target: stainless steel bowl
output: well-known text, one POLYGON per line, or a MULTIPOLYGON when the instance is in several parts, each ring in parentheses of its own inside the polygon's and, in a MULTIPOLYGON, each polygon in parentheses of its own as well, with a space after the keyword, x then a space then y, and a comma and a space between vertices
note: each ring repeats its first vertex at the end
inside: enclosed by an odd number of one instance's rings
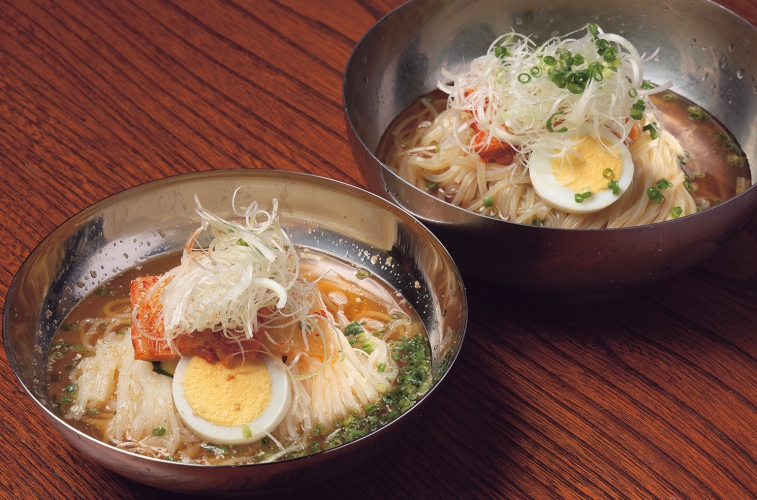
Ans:
POLYGON ((753 186, 734 198, 701 213, 658 224, 613 230, 568 230, 525 226, 481 216, 445 203, 406 183, 374 156, 380 139, 392 120, 418 97, 436 88, 443 66, 453 71, 484 53, 495 37, 513 29, 542 41, 555 34, 566 34, 594 21, 606 31, 623 34, 643 53, 650 54, 660 47, 659 57, 645 64, 645 77, 656 82, 673 81, 675 91, 713 113, 736 136, 752 167, 752 180, 756 182, 757 148, 757 29, 728 10, 708 0, 664 1, 609 0, 600 5, 591 0, 412 0, 380 20, 356 46, 344 72, 343 99, 350 143, 358 164, 372 191, 406 208, 432 230, 446 246, 463 273, 515 288, 541 292, 586 293, 607 292, 649 283, 685 270, 713 253, 743 227, 757 212, 757 189, 753 186))
POLYGON ((467 305, 463 284, 455 265, 442 245, 425 227, 401 209, 365 191, 337 182, 305 174, 264 170, 229 170, 184 175, 156 181, 121 192, 97 203, 66 221, 41 242, 20 268, 9 289, 3 316, 3 336, 8 358, 14 372, 45 418, 69 443, 91 459, 121 475, 155 487, 194 494, 239 495, 274 491, 322 480, 342 472, 372 456, 415 417, 428 400, 456 358, 462 343, 467 321, 467 305), (279 199, 282 224, 295 244, 319 250, 368 269, 401 292, 417 311, 428 331, 432 349, 433 388, 410 410, 380 430, 348 444, 308 457, 270 464, 239 466, 211 466, 189 465, 148 458, 113 448, 76 430, 52 412, 45 385, 45 369, 50 341, 71 308, 104 280, 155 255, 180 249, 193 229, 199 226, 193 198, 195 192, 205 207, 221 215, 231 216, 231 196, 238 186, 243 186, 238 203, 255 200, 268 209, 272 198, 279 199))

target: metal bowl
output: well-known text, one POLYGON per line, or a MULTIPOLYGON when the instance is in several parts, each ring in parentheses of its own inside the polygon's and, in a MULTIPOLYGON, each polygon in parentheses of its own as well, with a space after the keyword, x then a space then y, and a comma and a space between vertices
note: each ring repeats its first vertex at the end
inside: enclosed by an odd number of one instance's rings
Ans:
POLYGON ((439 241, 419 222, 399 208, 367 192, 345 184, 305 174, 265 170, 213 171, 179 176, 144 184, 104 199, 69 219, 43 240, 22 265, 10 287, 3 316, 3 335, 9 363, 45 419, 73 446, 94 461, 123 476, 159 488, 195 494, 230 495, 269 492, 318 481, 340 473, 374 455, 419 413, 455 360, 462 343, 467 320, 467 305, 463 284, 455 264, 439 241), (153 256, 181 249, 198 222, 193 197, 195 192, 205 207, 220 215, 231 216, 231 197, 238 186, 243 186, 237 203, 256 201, 269 210, 272 197, 280 201, 281 222, 295 244, 316 249, 368 269, 400 292, 414 307, 428 331, 432 350, 433 387, 417 404, 390 424, 360 439, 322 453, 278 463, 237 466, 190 465, 143 457, 113 447, 79 432, 52 412, 44 378, 48 349, 55 332, 73 306, 105 280, 153 256))
POLYGON ((753 187, 714 208, 676 220, 651 225, 609 230, 571 230, 525 226, 475 214, 441 201, 408 184, 380 162, 375 153, 383 133, 395 117, 420 96, 436 88, 443 67, 456 72, 466 63, 485 53, 493 39, 513 29, 543 42, 553 35, 569 33, 594 21, 606 31, 623 34, 643 53, 650 54, 660 47, 659 57, 645 64, 645 77, 656 82, 673 81, 675 91, 711 112, 733 133, 751 163, 753 183, 757 164, 757 58, 752 52, 757 46, 757 29, 728 10, 707 0, 663 1, 610 0, 600 6, 591 0, 413 0, 393 11, 371 28, 355 48, 344 73, 343 95, 348 134, 354 155, 370 190, 406 208, 432 230, 446 246, 463 273, 515 288, 540 292, 589 293, 609 292, 653 282, 681 271, 705 259, 739 231, 757 212, 757 188, 753 187))

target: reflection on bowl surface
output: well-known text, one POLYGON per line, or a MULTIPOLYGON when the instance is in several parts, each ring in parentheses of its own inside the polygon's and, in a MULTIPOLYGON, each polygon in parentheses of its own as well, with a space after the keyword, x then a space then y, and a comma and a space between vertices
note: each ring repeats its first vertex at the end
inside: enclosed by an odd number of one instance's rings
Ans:
MULTIPOLYGON (((116 194, 75 215, 43 240, 24 263, 10 287, 3 320, 3 331, 9 362, 43 415, 74 447, 111 470, 145 484, 175 491, 231 496, 276 491, 328 478, 372 456, 410 423, 444 377, 460 350, 467 319, 465 293, 457 268, 442 245, 423 225, 395 206, 365 191, 323 178, 289 172, 244 170, 197 173, 156 181, 116 194), (99 360, 102 342, 111 357, 130 344, 128 298, 117 299, 120 275, 127 270, 127 277, 176 265, 175 255, 201 223, 194 198, 195 194, 206 210, 229 220, 235 216, 230 203, 238 187, 236 208, 258 201, 262 210, 271 210, 273 198, 278 200, 279 222, 301 257, 303 275, 313 280, 334 263, 340 263, 317 287, 339 286, 342 274, 350 284, 345 289, 364 289, 363 301, 386 294, 388 311, 343 325, 355 312, 349 301, 333 311, 342 330, 323 336, 352 344, 341 358, 354 369, 391 373, 399 389, 378 384, 378 402, 363 413, 354 411, 308 432, 328 430, 332 440, 308 439, 309 457, 293 448, 277 462, 250 464, 245 457, 232 458, 245 450, 259 457, 279 458, 275 446, 267 440, 260 445, 254 418, 247 428, 192 406, 200 417, 183 421, 196 435, 196 442, 165 450, 172 429, 151 423, 140 443, 147 455, 139 455, 104 443, 81 425, 70 425, 74 415, 105 433, 113 443, 124 439, 107 423, 127 411, 118 398, 97 403, 94 395, 84 410, 74 405, 86 382, 81 376, 71 385, 67 373, 85 372, 83 360, 99 360), (407 362, 422 367, 400 372, 405 361, 387 358, 374 366, 351 355, 353 348, 366 356, 381 349, 380 320, 410 325, 414 316, 428 335, 428 345, 418 341, 413 355, 425 350, 429 361, 407 362), (80 301, 108 318, 92 330, 104 340, 96 345, 81 341, 76 330, 89 330, 75 316, 80 301), (202 437, 235 429, 242 428, 227 445, 202 437), (217 424, 215 428, 197 418, 217 424)), ((253 378, 249 370, 269 370, 272 378, 271 400, 286 406, 291 399, 283 395, 289 387, 311 391, 310 382, 285 375, 301 367, 287 354, 276 356, 286 343, 277 341, 298 325, 279 321, 264 329, 272 340, 261 339, 264 364, 243 366, 242 383, 253 378)), ((208 397, 195 372, 218 378, 227 372, 190 363, 180 363, 182 401, 208 397)), ((333 303, 302 319, 301 337, 315 339, 333 303)), ((215 354, 222 362, 227 350, 198 328, 197 332, 207 340, 191 346, 195 358, 215 354)), ((171 382, 164 372, 174 368, 158 363, 143 376, 161 378, 171 407, 171 382)), ((195 256, 202 258, 210 241, 201 233, 195 256)), ((257 413, 276 422, 286 422, 285 412, 257 413)), ((213 248, 223 250, 224 232, 215 234, 213 248)), ((259 321, 276 316, 276 311, 260 310, 259 321)), ((282 263, 289 265, 293 256, 285 245, 282 263)), ((268 239, 269 230, 258 240, 248 240, 255 247, 268 239)), ((152 347, 144 349, 148 355, 162 354, 152 347)), ((284 442, 279 429, 267 430, 284 442)), ((250 248, 246 240, 230 248, 250 248)), ((225 370, 240 368, 230 362, 225 370)), ((142 356, 138 341, 134 349, 142 356)))
MULTIPOLYGON (((636 5, 632 2, 610 2, 597 12, 592 2, 581 0, 572 3, 427 0, 407 3, 381 20, 358 42, 344 75, 344 103, 352 149, 371 190, 411 211, 442 240, 463 272, 511 287, 543 292, 600 293, 646 284, 681 271, 709 256, 744 226, 757 210, 757 190, 750 186, 755 170, 757 96, 747 75, 757 75, 757 64, 747 54, 757 39, 757 29, 709 0, 680 5, 636 5), (576 200, 587 214, 565 217, 575 194, 546 189, 544 179, 555 184, 557 175, 529 172, 527 168, 531 149, 545 158, 560 131, 568 140, 573 110, 578 108, 582 71, 601 79, 600 69, 591 74, 590 57, 609 67, 608 58, 596 54, 598 36, 586 27, 593 22, 620 44, 624 64, 633 57, 624 44, 627 39, 642 55, 660 52, 644 62, 643 80, 674 85, 648 101, 641 77, 621 80, 605 66, 604 92, 612 82, 625 82, 615 92, 627 101, 630 114, 604 124, 616 137, 627 137, 638 175, 646 156, 639 144, 654 141, 655 119, 663 123, 663 137, 655 144, 669 144, 670 175, 644 174, 627 189, 601 185, 605 193, 574 187, 576 200), (435 122, 432 105, 443 111, 445 99, 427 101, 429 129, 446 122, 458 137, 437 139, 399 127, 393 141, 380 141, 397 116, 423 96, 462 73, 489 50, 490 56, 477 67, 500 67, 500 76, 519 64, 517 93, 542 86, 532 97, 560 89, 567 96, 557 114, 546 104, 534 127, 522 114, 491 104, 486 93, 477 94, 485 79, 458 80, 450 90, 456 105, 471 111, 443 113, 435 122), (562 45, 580 56, 577 63, 563 51, 553 60, 533 56, 515 42, 504 40, 498 52, 489 47, 499 36, 512 31, 528 36, 537 44, 567 33, 579 40, 562 45), (475 149, 474 160, 485 157, 493 182, 470 174, 475 168, 461 166, 454 179, 437 174, 452 171, 446 157, 466 160, 453 143, 461 140, 475 149), (496 186, 496 164, 518 166, 509 174, 525 180, 526 190, 496 186), (636 117, 632 107, 638 97, 646 98, 647 110, 636 117), (653 209, 631 215, 629 198, 653 209), (635 222, 631 227, 612 227, 617 220, 635 222), (568 87, 560 86, 556 78, 568 74, 568 87), (676 135, 683 148, 676 146, 666 130, 676 135), (682 174, 676 156, 688 161, 682 174), (491 129, 505 142, 491 141, 491 129), (546 142, 527 142, 535 137, 544 138, 546 142), (412 153, 421 161, 407 162, 412 153), (620 201, 611 200, 611 187, 620 201), (501 121, 500 133, 492 124, 501 121), (382 164, 382 158, 399 171, 382 164), (412 152, 394 153, 406 147, 412 152)), ((502 84, 492 76, 492 89, 502 84)))

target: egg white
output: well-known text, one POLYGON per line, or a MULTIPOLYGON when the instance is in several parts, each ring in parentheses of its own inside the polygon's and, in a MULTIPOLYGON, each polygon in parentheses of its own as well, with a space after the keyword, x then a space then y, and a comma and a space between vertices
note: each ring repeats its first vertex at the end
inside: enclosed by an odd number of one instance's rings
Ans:
MULTIPOLYGON (((529 174, 534 189, 544 202, 552 207, 569 213, 582 214, 597 212, 617 201, 628 188, 633 180, 634 165, 628 148, 613 135, 609 130, 604 129, 600 131, 600 135, 608 143, 613 144, 612 149, 617 149, 622 163, 622 171, 620 176, 617 180, 620 193, 615 196, 610 188, 594 193, 580 204, 575 201, 576 191, 567 187, 556 178, 552 170, 551 162, 556 150, 552 147, 543 147, 535 148, 529 158, 529 174)), ((589 129, 582 129, 571 134, 565 134, 563 138, 573 138, 585 136, 589 136, 600 142, 597 138, 596 134, 589 129)))
POLYGON ((187 427, 206 440, 218 444, 247 444, 257 441, 278 426, 290 408, 291 402, 291 389, 286 366, 279 360, 266 355, 264 360, 271 378, 271 396, 267 406, 261 414, 255 419, 246 423, 252 433, 250 437, 244 437, 243 424, 232 426, 223 426, 208 421, 195 413, 186 398, 184 388, 184 377, 187 366, 193 356, 185 356, 177 365, 173 380, 173 397, 175 406, 181 418, 187 427))

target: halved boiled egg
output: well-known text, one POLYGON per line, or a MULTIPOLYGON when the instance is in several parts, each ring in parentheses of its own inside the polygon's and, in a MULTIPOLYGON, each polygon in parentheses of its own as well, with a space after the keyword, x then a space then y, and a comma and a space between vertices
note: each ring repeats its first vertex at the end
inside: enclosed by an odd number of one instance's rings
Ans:
POLYGON ((228 368, 219 362, 211 363, 198 356, 188 356, 181 359, 176 368, 173 381, 173 395, 175 406, 181 418, 189 429, 210 442, 226 444, 247 444, 260 439, 273 430, 283 419, 291 404, 290 383, 286 368, 281 360, 270 356, 259 356, 255 359, 247 360, 239 366, 228 368))
POLYGON ((606 129, 601 130, 599 137, 587 129, 583 129, 571 135, 565 135, 571 144, 561 155, 560 150, 544 147, 534 149, 529 159, 529 171, 532 184, 537 193, 546 204, 569 213, 590 213, 599 211, 618 200, 630 185, 633 178, 634 165, 628 148, 610 131, 606 129))

